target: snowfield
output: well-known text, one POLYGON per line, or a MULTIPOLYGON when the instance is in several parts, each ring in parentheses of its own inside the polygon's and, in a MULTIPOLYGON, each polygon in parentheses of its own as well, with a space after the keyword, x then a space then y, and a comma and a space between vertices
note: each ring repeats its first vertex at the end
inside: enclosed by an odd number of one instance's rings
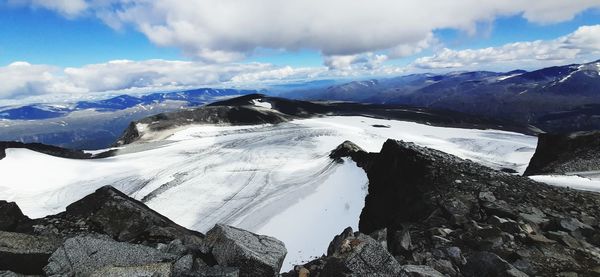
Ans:
POLYGON ((530 178, 536 181, 545 183, 551 185, 565 187, 574 188, 574 189, 591 191, 600 192, 600 176, 586 176, 584 173, 579 175, 540 175, 530 176, 530 178))
POLYGON ((367 190, 367 175, 351 161, 335 162, 328 157, 329 152, 346 140, 350 140, 368 151, 378 152, 386 138, 396 138, 433 148, 495 168, 510 168, 522 173, 533 154, 537 141, 535 137, 505 131, 446 128, 408 122, 358 117, 325 117, 293 121, 276 125, 232 126, 192 125, 156 134, 144 134, 144 138, 154 138, 149 141, 131 144, 120 149, 117 156, 98 160, 72 160, 50 156, 23 149, 8 149, 6 158, 0 161, 0 174, 4 177, 0 187, 0 199, 17 202, 25 214, 31 217, 41 217, 63 211, 67 205, 105 185, 111 185, 133 197, 185 227, 205 232, 216 223, 224 223, 281 239, 289 250, 282 270, 289 270, 291 266, 323 254, 333 236, 349 225, 356 230, 367 190))

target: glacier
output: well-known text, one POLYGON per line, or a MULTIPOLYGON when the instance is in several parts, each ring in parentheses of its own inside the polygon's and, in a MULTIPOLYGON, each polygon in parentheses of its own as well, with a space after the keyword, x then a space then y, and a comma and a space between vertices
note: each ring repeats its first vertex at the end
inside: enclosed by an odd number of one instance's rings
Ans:
POLYGON ((356 230, 366 194, 368 181, 365 172, 349 160, 339 163, 329 158, 329 152, 346 140, 350 140, 367 151, 378 152, 383 142, 389 138, 408 141, 443 151, 497 169, 510 168, 522 174, 536 149, 537 137, 507 131, 449 128, 416 123, 359 116, 330 116, 289 121, 285 123, 243 126, 217 125, 190 125, 153 133, 146 130, 141 141, 118 148, 116 156, 94 160, 77 160, 55 157, 23 149, 6 149, 7 157, 0 161, 0 174, 5 178, 0 185, 0 199, 17 202, 25 214, 31 217, 40 217, 64 211, 66 206, 105 185, 111 185, 144 203, 182 226, 205 233, 216 223, 225 223, 257 233, 277 237, 285 243, 288 251, 283 270, 321 255, 332 237, 348 226, 356 230))

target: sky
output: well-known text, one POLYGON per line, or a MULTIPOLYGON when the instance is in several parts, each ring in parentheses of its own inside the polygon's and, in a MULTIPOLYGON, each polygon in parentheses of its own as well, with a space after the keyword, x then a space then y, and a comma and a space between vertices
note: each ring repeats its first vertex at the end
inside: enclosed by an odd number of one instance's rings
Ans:
POLYGON ((108 92, 134 93, 204 87, 260 88, 270 84, 328 79, 379 78, 425 72, 439 72, 473 70, 509 71, 515 69, 529 70, 555 65, 588 62, 600 59, 600 0, 553 0, 533 1, 509 0, 173 0, 0 0, 0 100, 24 101, 69 98, 83 98, 108 92))

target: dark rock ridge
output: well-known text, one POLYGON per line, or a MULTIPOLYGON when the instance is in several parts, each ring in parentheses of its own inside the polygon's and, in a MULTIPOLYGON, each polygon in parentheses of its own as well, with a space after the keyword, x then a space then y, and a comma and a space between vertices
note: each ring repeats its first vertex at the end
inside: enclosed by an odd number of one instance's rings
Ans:
POLYGON ((535 154, 532 158, 528 167, 525 172, 525 175, 548 174, 554 173, 561 174, 576 172, 593 171, 600 171, 600 130, 593 132, 581 132, 569 134, 540 134, 538 137, 538 143, 535 154))
POLYGON ((158 131, 194 123, 219 124, 225 123, 238 125, 263 124, 267 123, 274 124, 285 122, 295 119, 329 115, 346 116, 365 116, 388 119, 403 120, 439 126, 484 129, 489 128, 531 134, 538 132, 529 126, 517 124, 507 121, 495 120, 479 116, 475 117, 456 112, 398 105, 377 105, 339 102, 312 102, 265 96, 260 94, 252 94, 213 103, 199 108, 169 113, 163 113, 132 122, 115 145, 124 145, 135 141, 142 135, 136 126, 138 123, 147 125, 147 130, 158 131), (255 105, 255 101, 268 103, 273 107, 269 109, 255 105))
POLYGON ((23 215, 14 203, 0 202, 0 273, 5 274, 35 274, 53 276, 273 276, 278 273, 286 253, 283 243, 271 237, 261 236, 239 229, 219 224, 205 236, 198 232, 186 229, 152 210, 142 203, 129 197, 110 186, 106 186, 68 206, 65 212, 39 219, 30 219, 23 215))
MULTIPOLYGON (((401 141, 387 140, 380 153, 360 153, 360 149, 347 142, 331 154, 347 153, 351 157, 362 157, 358 162, 367 173, 369 180, 369 191, 359 222, 359 233, 368 234, 385 247, 403 269, 399 276, 518 276, 600 276, 600 194, 549 186, 526 178, 497 171, 445 153, 401 141)), ((326 256, 295 269, 290 276, 301 276, 302 271, 320 276, 358 276, 363 268, 351 268, 344 266, 347 260, 336 258, 335 250, 348 243, 336 237, 326 256), (342 268, 338 275, 328 275, 330 268, 342 268)), ((387 267, 379 267, 370 270, 382 276, 391 276, 387 267)), ((346 238, 361 237, 348 231, 340 236, 346 238)))
POLYGON ((114 151, 107 151, 99 154, 93 155, 80 150, 75 150, 63 148, 55 146, 47 145, 39 143, 32 143, 10 142, 6 142, 0 141, 0 160, 6 157, 6 149, 13 148, 22 148, 58 157, 74 159, 86 159, 103 158, 111 156, 116 152, 114 151))

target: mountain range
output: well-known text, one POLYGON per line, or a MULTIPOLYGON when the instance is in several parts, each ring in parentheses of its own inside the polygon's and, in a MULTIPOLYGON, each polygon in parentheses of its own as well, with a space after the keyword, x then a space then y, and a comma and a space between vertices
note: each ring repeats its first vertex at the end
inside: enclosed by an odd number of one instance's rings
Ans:
POLYGON ((516 70, 503 73, 484 71, 462 72, 453 72, 445 74, 416 74, 392 78, 357 81, 316 89, 299 90, 283 93, 282 96, 310 100, 334 100, 384 104, 399 104, 457 111, 469 114, 513 121, 535 126, 546 132, 567 132, 593 130, 600 128, 600 85, 600 60, 589 63, 550 67, 528 72, 523 70, 516 70))

